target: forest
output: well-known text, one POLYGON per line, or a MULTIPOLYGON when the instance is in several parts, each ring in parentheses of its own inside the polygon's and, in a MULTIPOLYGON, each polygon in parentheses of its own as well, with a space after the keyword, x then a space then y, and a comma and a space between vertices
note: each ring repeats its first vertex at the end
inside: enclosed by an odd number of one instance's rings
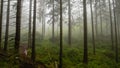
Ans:
POLYGON ((120 21, 120 0, 0 0, 0 68, 120 68, 120 21))

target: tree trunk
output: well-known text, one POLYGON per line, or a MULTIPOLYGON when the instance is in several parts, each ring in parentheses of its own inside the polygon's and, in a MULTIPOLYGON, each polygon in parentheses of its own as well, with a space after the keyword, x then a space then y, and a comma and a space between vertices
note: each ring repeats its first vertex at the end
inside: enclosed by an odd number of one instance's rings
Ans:
POLYGON ((90 4, 91 12, 91 17, 92 29, 92 37, 93 49, 93 53, 95 56, 95 44, 94 31, 94 26, 93 15, 93 11, 92 4, 92 0, 90 0, 90 4))
POLYGON ((54 20, 55 22, 54 15, 54 0, 53 1, 53 15, 52 19, 53 17, 52 28, 52 42, 54 42, 54 20))
MULTIPOLYGON (((44 18, 43 17, 44 17, 42 13, 42 39, 43 41, 44 35, 44 18)), ((43 11, 43 13, 44 13, 44 12, 43 11)))
POLYGON ((44 29, 43 27, 43 40, 45 37, 45 28, 46 24, 45 19, 45 15, 44 13, 43 22, 44 22, 43 25, 44 29))
MULTIPOLYGON (((45 35, 45 9, 42 10, 43 11, 42 18, 42 41, 44 39, 45 35)), ((43 0, 43 7, 45 8, 45 5, 44 4, 45 4, 43 0)))
POLYGON ((60 47, 59 60, 59 68, 62 68, 62 48, 63 44, 62 39, 63 34, 63 30, 62 26, 63 28, 62 21, 62 0, 60 0, 60 47))
POLYGON ((113 8, 114 18, 115 30, 115 58, 116 56, 115 60, 117 64, 118 62, 118 43, 117 30, 117 25, 116 18, 115 5, 115 1, 113 0, 113 8))
POLYGON ((68 22, 69 20, 68 27, 68 43, 71 47, 71 3, 70 5, 71 0, 68 0, 68 22))
POLYGON ((87 11, 86 4, 86 0, 83 0, 83 11, 84 23, 84 51, 83 62, 84 64, 88 64, 88 48, 87 45, 88 47, 87 38, 87 11))
MULTIPOLYGON (((102 30, 103 25, 102 20, 102 16, 101 5, 101 1, 99 0, 99 7, 100 11, 99 9, 100 15, 100 24, 101 28, 100 26, 101 30, 101 35, 103 38, 103 28, 102 30)), ((101 40, 102 42, 102 39, 101 40)))
POLYGON ((46 26, 45 17, 45 0, 43 1, 44 5, 43 3, 44 10, 42 11, 44 11, 43 16, 43 40, 45 36, 45 24, 46 26))
POLYGON ((111 8, 111 4, 110 0, 109 1, 109 8, 110 18, 110 22, 111 34, 111 39, 112 47, 111 45, 112 51, 114 49, 114 45, 113 42, 114 44, 113 37, 113 28, 112 15, 111 8))
POLYGON ((28 47, 31 47, 31 39, 32 41, 31 32, 31 24, 32 12, 31 14, 32 6, 32 0, 30 0, 29 7, 29 25, 28 38, 28 47))
POLYGON ((21 21, 21 0, 17 0, 17 7, 16 20, 16 28, 15 41, 15 49, 17 53, 19 52, 20 40, 20 33, 21 21))
POLYGON ((36 0, 34 0, 34 6, 33 15, 34 13, 33 18, 33 28, 32 41, 32 51, 31 58, 34 63, 35 61, 35 43, 36 31, 36 0))
POLYGON ((2 45, 2 43, 1 45, 2 41, 2 25, 3 13, 3 0, 1 0, 1 5, 0 18, 0 50, 2 45))
POLYGON ((97 43, 98 31, 98 21, 97 10, 97 6, 96 8, 97 4, 97 1, 95 1, 95 25, 96 37, 96 41, 97 43))
POLYGON ((118 31, 117 29, 118 34, 117 32, 118 36, 118 43, 119 45, 120 35, 120 27, 119 18, 120 20, 119 15, 117 15, 117 25, 118 31))
POLYGON ((6 25, 5 38, 4 47, 4 51, 7 51, 8 41, 9 29, 9 22, 10 10, 10 0, 8 0, 7 10, 7 14, 6 25))

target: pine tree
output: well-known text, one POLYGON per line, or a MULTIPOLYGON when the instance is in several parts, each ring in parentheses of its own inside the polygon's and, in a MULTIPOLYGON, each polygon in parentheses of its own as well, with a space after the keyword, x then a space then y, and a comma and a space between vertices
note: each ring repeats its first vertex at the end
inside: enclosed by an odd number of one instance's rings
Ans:
POLYGON ((114 18, 115 30, 115 60, 117 64, 118 62, 118 41, 117 30, 117 26, 116 17, 115 4, 115 0, 113 0, 113 8, 114 18))
POLYGON ((15 40, 15 49, 17 53, 19 52, 20 40, 20 33, 21 21, 21 0, 17 0, 17 6, 16 19, 16 27, 15 40))
POLYGON ((87 11, 86 4, 86 0, 83 0, 83 11, 84 23, 84 51, 83 62, 84 64, 88 64, 88 48, 87 45, 88 47, 87 38, 87 11))
POLYGON ((2 37, 2 25, 3 13, 3 1, 5 0, 1 0, 1 5, 0 18, 0 49, 1 49, 2 37))
POLYGON ((52 40, 54 43, 54 37, 55 39, 54 35, 55 31, 54 33, 54 21, 55 23, 54 14, 54 0, 53 1, 53 7, 52 5, 53 9, 52 19, 53 17, 52 26, 52 40))
POLYGON ((110 22, 111 34, 111 38, 112 48, 111 46, 112 50, 114 49, 114 45, 113 42, 114 44, 113 37, 113 26, 112 17, 111 4, 110 0, 109 1, 109 8, 110 18, 110 22))
POLYGON ((32 40, 32 51, 31 58, 34 63, 35 61, 35 43, 36 31, 36 0, 34 0, 34 6, 33 15, 34 13, 33 18, 33 27, 32 40))
POLYGON ((63 28, 62 23, 62 0, 60 0, 60 47, 59 60, 59 68, 62 68, 62 50, 63 44, 62 39, 63 33, 62 26, 63 28))
POLYGON ((68 43, 71 47, 71 3, 70 5, 71 0, 68 0, 68 23, 69 21, 68 26, 68 43))
POLYGON ((92 4, 92 0, 90 0, 90 4, 91 12, 91 17, 92 29, 92 37, 93 49, 93 53, 95 56, 95 43, 94 30, 94 26, 93 15, 93 11, 92 4))
POLYGON ((6 25, 5 38, 4 47, 4 51, 6 51, 7 50, 8 42, 9 28, 9 22, 10 10, 10 0, 8 0, 7 10, 7 14, 6 25))
POLYGON ((31 42, 32 38, 31 33, 31 21, 32 15, 31 11, 32 9, 32 0, 30 0, 29 7, 29 25, 28 38, 28 46, 31 47, 31 42))

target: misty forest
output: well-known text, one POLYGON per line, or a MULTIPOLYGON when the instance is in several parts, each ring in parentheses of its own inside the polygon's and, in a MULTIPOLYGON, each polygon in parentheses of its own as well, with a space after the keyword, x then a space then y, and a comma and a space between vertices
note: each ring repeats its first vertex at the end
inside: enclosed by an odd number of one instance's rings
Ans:
POLYGON ((0 68, 120 68, 120 14, 120 0, 0 0, 0 68))

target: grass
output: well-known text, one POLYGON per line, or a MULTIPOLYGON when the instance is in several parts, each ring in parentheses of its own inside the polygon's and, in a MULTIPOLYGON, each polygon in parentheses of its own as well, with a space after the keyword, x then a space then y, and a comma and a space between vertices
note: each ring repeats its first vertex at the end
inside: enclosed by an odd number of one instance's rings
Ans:
MULTIPOLYGON (((111 44, 103 43, 105 44, 98 44, 101 46, 97 46, 96 49, 96 55, 93 55, 92 46, 92 44, 91 43, 87 44, 89 45, 89 53, 88 51, 89 57, 89 62, 88 67, 91 68, 113 68, 117 66, 119 66, 119 62, 118 65, 116 64, 114 60, 115 56, 114 57, 114 52, 110 50, 111 49, 107 47, 111 44)), ((76 44, 76 43, 72 45, 72 46, 71 48, 68 44, 67 46, 65 42, 63 48, 63 68, 83 68, 84 65, 82 64, 83 58, 83 46, 80 44, 76 44)), ((37 50, 36 48, 37 56, 37 60, 41 61, 42 62, 48 66, 48 68, 54 68, 53 65, 55 61, 59 62, 59 45, 57 44, 53 44, 49 41, 44 41, 43 43, 42 41, 40 45, 37 45, 37 50)))
MULTIPOLYGON (((113 68, 118 67, 118 68, 120 67, 120 63, 117 64, 114 60, 115 60, 114 51, 111 51, 110 48, 110 43, 103 43, 97 42, 96 49, 96 55, 93 55, 92 43, 89 42, 88 45, 88 57, 89 59, 88 68, 113 68)), ((37 62, 41 62, 47 66, 47 68, 54 68, 55 64, 59 64, 59 44, 60 43, 56 42, 54 44, 50 41, 48 40, 45 40, 41 41, 36 41, 36 60, 37 62)), ((81 42, 78 43, 74 42, 71 47, 65 42, 63 44, 63 68, 82 68, 84 67, 83 60, 83 43, 81 42)), ((0 68, 2 65, 2 68, 10 68, 8 67, 12 66, 12 68, 18 68, 18 65, 15 63, 14 62, 15 59, 13 57, 9 58, 9 61, 8 61, 0 59, 1 60, 0 63, 0 68)), ((30 55, 31 49, 30 51, 29 49, 29 57, 30 55)))

